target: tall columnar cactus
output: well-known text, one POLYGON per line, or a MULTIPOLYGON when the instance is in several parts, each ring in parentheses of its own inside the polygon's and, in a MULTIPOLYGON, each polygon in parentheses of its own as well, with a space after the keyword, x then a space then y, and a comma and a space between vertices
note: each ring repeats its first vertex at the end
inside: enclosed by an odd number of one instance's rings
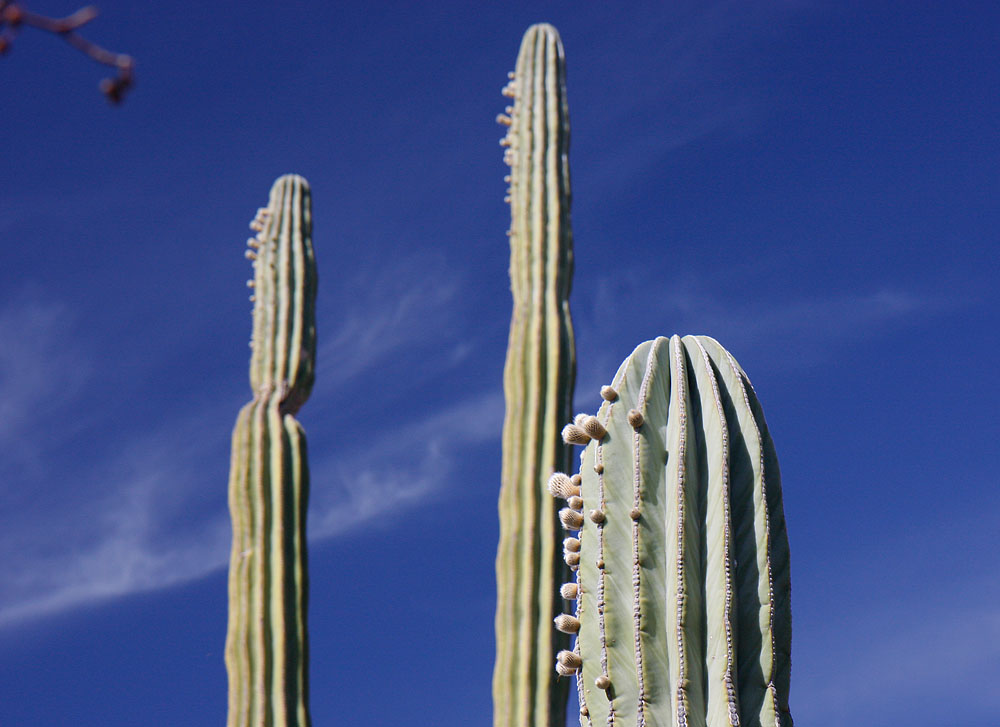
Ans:
POLYGON ((559 552, 559 524, 554 503, 537 488, 536 482, 569 465, 571 451, 559 438, 560 427, 570 415, 575 374, 574 342, 568 302, 572 272, 572 248, 568 160, 569 127, 565 88, 563 48, 556 30, 548 25, 531 26, 523 38, 515 70, 503 92, 514 102, 497 120, 509 127, 505 139, 511 213, 511 286, 514 305, 504 377, 506 412, 503 433, 502 483, 499 501, 500 539, 496 561, 498 592, 496 619, 497 656, 493 682, 495 727, 551 727, 564 725, 568 683, 556 679, 550 667, 557 651, 569 645, 566 635, 553 633, 550 622, 562 607, 557 588, 568 574, 559 552))
POLYGON ((564 676, 576 675, 581 707, 581 724, 662 727, 792 727, 788 706, 790 651, 789 555, 777 461, 757 397, 741 367, 714 339, 700 336, 647 341, 636 348, 601 393, 605 400, 596 416, 580 416, 563 430, 566 441, 585 445, 579 478, 556 473, 549 481, 549 492, 568 501, 560 516, 566 529, 580 533, 564 540, 565 558, 576 574, 562 589, 562 596, 576 602, 575 613, 556 617, 557 630, 578 634, 575 649, 558 654, 555 670, 564 676))
POLYGON ((233 528, 233 540, 229 577, 229 624, 226 645, 226 662, 229 675, 229 727, 305 727, 309 725, 308 700, 306 517, 308 474, 304 431, 293 416, 309 395, 313 381, 316 343, 314 308, 317 279, 311 240, 311 203, 309 187, 304 178, 290 175, 279 178, 272 187, 268 207, 260 209, 251 226, 259 234, 249 240, 248 257, 253 260, 253 330, 250 375, 253 400, 241 409, 233 433, 229 499, 233 528))

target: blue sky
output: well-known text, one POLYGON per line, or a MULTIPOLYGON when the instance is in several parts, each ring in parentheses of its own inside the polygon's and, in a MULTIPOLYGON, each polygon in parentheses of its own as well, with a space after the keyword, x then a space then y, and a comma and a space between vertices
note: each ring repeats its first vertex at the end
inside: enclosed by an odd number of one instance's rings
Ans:
MULTIPOLYGON (((1000 227, 1000 11, 995 3, 789 0, 612 4, 594 2, 266 3, 104 3, 87 37, 137 58, 137 85, 121 108, 109 108, 95 88, 104 71, 49 36, 25 30, 0 62, 0 233, 5 241, 0 279, 0 725, 217 725, 224 722, 228 447, 235 412, 249 397, 246 226, 278 174, 300 172, 313 185, 320 345, 316 389, 300 413, 312 457, 311 556, 312 707, 315 724, 391 724, 402 715, 444 727, 489 722, 502 369, 510 311, 499 96, 526 26, 544 20, 559 27, 567 51, 577 266, 572 306, 578 341, 578 411, 597 409, 598 391, 637 342, 673 332, 712 334, 741 360, 762 400, 781 460, 792 557, 793 615, 792 713, 802 726, 992 724, 1000 701, 1000 491, 997 481, 1000 227)), ((32 10, 61 16, 76 5, 32 0, 32 10)))

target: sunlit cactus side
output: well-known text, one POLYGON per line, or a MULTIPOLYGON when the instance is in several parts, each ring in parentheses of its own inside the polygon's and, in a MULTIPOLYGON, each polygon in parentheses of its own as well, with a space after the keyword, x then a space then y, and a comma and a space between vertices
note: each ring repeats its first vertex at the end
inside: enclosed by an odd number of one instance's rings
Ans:
POLYGON ((574 342, 568 301, 573 267, 568 160, 569 132, 563 50, 557 31, 549 25, 535 25, 524 34, 515 70, 503 92, 514 101, 497 120, 509 128, 502 142, 509 167, 510 239, 511 252, 510 275, 514 306, 504 376, 506 411, 503 433, 502 483, 499 501, 500 537, 497 558, 496 660, 493 681, 494 727, 564 727, 569 683, 553 674, 551 664, 558 650, 568 647, 567 635, 554 633, 550 623, 563 606, 557 587, 569 575, 559 552, 559 523, 554 502, 538 489, 536 482, 569 465, 572 450, 559 439, 560 427, 570 415, 575 374, 574 342))
POLYGON ((777 460, 757 397, 740 365, 714 339, 699 336, 647 341, 636 348, 602 392, 603 402, 597 416, 580 416, 563 430, 567 442, 587 445, 582 454, 579 487, 565 473, 552 476, 548 490, 568 503, 560 515, 567 530, 566 555, 576 574, 561 590, 576 606, 556 619, 556 629, 577 635, 576 646, 557 655, 556 671, 577 678, 583 727, 621 725, 652 727, 792 727, 788 704, 791 636, 789 554, 777 460))
POLYGON ((233 433, 229 494, 233 539, 229 576, 229 621, 226 645, 226 663, 229 676, 228 727, 308 727, 308 695, 306 512, 309 483, 305 434, 293 415, 309 396, 313 381, 316 344, 314 311, 317 277, 312 246, 311 200, 309 186, 301 176, 289 175, 279 178, 272 187, 268 207, 260 209, 251 226, 258 234, 248 241, 247 257, 253 260, 254 278, 250 283, 254 303, 250 374, 253 400, 241 409, 233 433))

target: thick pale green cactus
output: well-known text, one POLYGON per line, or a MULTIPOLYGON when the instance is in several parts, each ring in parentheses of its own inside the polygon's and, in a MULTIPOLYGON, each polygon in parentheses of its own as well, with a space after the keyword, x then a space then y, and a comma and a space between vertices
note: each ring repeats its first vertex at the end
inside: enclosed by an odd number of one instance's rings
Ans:
POLYGON ((240 411, 233 433, 229 499, 233 528, 233 540, 229 577, 229 624, 226 645, 226 662, 229 675, 229 727, 305 727, 309 725, 308 696, 306 517, 308 474, 304 431, 293 416, 309 395, 313 380, 316 342, 314 308, 317 279, 311 240, 311 201, 308 183, 301 177, 290 175, 279 178, 272 188, 268 206, 261 209, 250 227, 259 233, 249 240, 248 257, 254 261, 253 328, 250 380, 254 399, 240 411))
POLYGON ((596 416, 580 416, 562 432, 567 441, 584 445, 579 478, 557 473, 548 481, 551 494, 568 500, 560 515, 566 529, 580 532, 564 541, 565 558, 577 575, 561 588, 563 597, 576 602, 575 613, 556 617, 556 629, 578 634, 575 649, 559 653, 555 668, 561 675, 576 675, 581 707, 581 725, 636 725, 650 727, 792 727, 788 706, 790 647, 789 556, 777 460, 755 392, 737 362, 714 339, 699 336, 647 341, 635 349, 601 393, 605 400, 596 416))
POLYGON ((503 93, 514 101, 497 120, 510 127, 503 141, 506 163, 510 166, 511 248, 510 276, 514 305, 504 377, 506 412, 503 434, 502 482, 499 502, 500 540, 496 562, 498 593, 496 617, 497 655, 493 683, 495 727, 563 727, 569 684, 555 678, 550 665, 558 650, 569 645, 567 636, 552 631, 551 622, 562 606, 557 585, 569 575, 559 553, 559 525, 554 503, 537 488, 536 482, 569 465, 571 451, 559 438, 559 429, 570 415, 575 374, 574 342, 568 302, 572 272, 572 248, 568 160, 569 128, 565 89, 563 48, 556 30, 548 25, 535 25, 524 35, 514 74, 503 93))

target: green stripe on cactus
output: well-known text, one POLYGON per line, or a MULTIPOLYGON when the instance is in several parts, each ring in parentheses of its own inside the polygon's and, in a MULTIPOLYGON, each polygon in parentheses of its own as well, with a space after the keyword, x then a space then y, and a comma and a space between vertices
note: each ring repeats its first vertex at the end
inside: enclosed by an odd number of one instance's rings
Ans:
POLYGON ((559 549, 559 523, 553 502, 536 486, 556 470, 568 468, 570 451, 559 438, 560 427, 570 414, 575 373, 574 342, 568 302, 572 272, 568 154, 569 132, 562 45, 556 30, 548 25, 534 25, 525 33, 511 82, 503 91, 514 103, 498 120, 510 128, 502 143, 506 147, 505 160, 510 167, 511 245, 510 277, 514 306, 504 378, 506 402, 501 493, 499 498, 500 538, 496 563, 498 596, 496 618, 497 654, 493 683, 495 727, 563 727, 569 682, 553 675, 551 665, 557 651, 568 646, 570 637, 552 630, 552 620, 564 607, 557 587, 569 575, 559 549))
POLYGON ((575 650, 583 660, 578 675, 583 725, 617 724, 649 727, 792 727, 788 703, 790 651, 789 559, 777 462, 757 398, 740 366, 715 340, 703 336, 675 337, 642 343, 619 368, 597 416, 607 433, 587 445, 581 456, 583 511, 589 513, 580 532, 580 562, 575 581, 579 595, 575 613, 581 624, 575 650))
POLYGON ((255 297, 251 374, 254 399, 240 411, 233 433, 229 493, 233 538, 229 577, 229 623, 226 645, 226 662, 229 675, 229 727, 308 727, 308 699, 306 513, 308 494, 308 470, 304 433, 293 415, 309 395, 313 377, 315 350, 314 303, 317 279, 311 244, 310 190, 304 179, 290 174, 274 182, 268 207, 261 210, 251 226, 259 232, 250 242, 255 271, 255 297))

